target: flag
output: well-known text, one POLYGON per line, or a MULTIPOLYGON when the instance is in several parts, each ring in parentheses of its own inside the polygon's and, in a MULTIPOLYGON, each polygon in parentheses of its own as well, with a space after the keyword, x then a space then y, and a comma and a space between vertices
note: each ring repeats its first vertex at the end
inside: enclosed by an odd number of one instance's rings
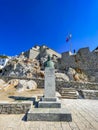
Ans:
POLYGON ((69 42, 70 38, 71 40, 72 34, 69 34, 66 38, 66 42, 69 42))

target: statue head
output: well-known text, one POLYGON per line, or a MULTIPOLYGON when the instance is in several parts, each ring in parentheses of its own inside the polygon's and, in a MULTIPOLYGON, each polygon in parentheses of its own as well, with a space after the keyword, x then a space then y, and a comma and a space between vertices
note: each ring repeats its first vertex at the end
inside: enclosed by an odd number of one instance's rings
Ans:
POLYGON ((48 61, 52 60, 51 59, 51 56, 49 54, 47 60, 48 61))
POLYGON ((51 56, 49 54, 47 60, 44 65, 45 67, 49 67, 54 68, 54 63, 51 59, 51 56))

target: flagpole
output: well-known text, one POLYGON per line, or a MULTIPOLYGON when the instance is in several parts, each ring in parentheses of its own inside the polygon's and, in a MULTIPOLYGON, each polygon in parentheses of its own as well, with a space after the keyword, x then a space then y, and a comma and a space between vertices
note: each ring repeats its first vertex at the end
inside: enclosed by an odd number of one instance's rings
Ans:
POLYGON ((70 52, 72 52, 72 43, 70 41, 70 52))
POLYGON ((70 47, 69 51, 71 52, 71 41, 70 43, 70 47))
POLYGON ((67 39, 66 37, 66 42, 69 42, 69 50, 72 54, 72 41, 71 43, 72 34, 68 34, 67 39))

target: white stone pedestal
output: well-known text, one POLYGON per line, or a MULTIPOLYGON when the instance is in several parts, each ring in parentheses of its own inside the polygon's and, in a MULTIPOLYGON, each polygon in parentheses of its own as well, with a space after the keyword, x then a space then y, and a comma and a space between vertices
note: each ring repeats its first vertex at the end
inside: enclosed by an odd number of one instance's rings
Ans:
POLYGON ((27 115, 27 120, 30 121, 72 121, 71 113, 67 110, 65 108, 61 108, 61 103, 56 96, 55 80, 55 72, 54 68, 48 67, 46 67, 45 70, 45 86, 44 97, 42 98, 41 99, 38 103, 38 108, 31 108, 29 111, 27 115))
POLYGON ((46 67, 45 70, 45 82, 44 86, 45 90, 44 92, 44 96, 38 104, 38 108, 61 108, 61 102, 57 99, 56 95, 55 80, 55 72, 54 68, 48 67, 46 67))

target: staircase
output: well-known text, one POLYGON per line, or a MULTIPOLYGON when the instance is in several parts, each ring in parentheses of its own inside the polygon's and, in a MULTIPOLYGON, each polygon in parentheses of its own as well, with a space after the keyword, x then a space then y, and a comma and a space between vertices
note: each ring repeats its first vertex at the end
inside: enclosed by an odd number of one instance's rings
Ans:
POLYGON ((62 89, 58 92, 61 94, 61 98, 72 99, 77 99, 78 98, 77 95, 77 91, 73 88, 60 88, 62 89))

